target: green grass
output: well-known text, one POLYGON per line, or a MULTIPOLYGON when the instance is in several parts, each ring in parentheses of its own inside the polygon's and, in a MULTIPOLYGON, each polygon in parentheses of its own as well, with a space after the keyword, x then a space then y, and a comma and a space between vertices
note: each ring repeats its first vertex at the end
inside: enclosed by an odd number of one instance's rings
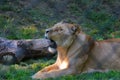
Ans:
MULTIPOLYGON (((0 80, 32 80, 31 77, 32 75, 38 71, 46 66, 47 66, 55 62, 55 60, 53 59, 49 60, 44 58, 45 59, 34 60, 30 59, 32 60, 25 61, 20 63, 21 64, 9 65, 11 66, 0 65, 0 70, 1 68, 0 73, 0 80)), ((48 80, 120 80, 120 72, 116 71, 108 71, 110 72, 103 73, 97 72, 91 73, 87 73, 75 75, 66 75, 61 77, 53 78, 45 79, 48 80)))

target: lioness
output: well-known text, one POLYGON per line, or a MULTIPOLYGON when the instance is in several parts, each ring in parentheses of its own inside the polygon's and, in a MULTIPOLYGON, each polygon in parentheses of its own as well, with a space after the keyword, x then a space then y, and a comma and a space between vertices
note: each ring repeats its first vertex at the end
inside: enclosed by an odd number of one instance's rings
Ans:
POLYGON ((55 41, 57 45, 58 56, 56 61, 54 64, 47 67, 38 72, 34 75, 31 77, 35 79, 39 79, 52 78, 57 77, 70 74, 75 74, 87 72, 100 71, 105 71, 110 69, 111 70, 120 70, 120 39, 113 39, 101 41, 95 41, 89 36, 82 32, 78 25, 69 23, 61 22, 58 23, 53 26, 53 27, 46 30, 45 36, 50 39, 55 41))

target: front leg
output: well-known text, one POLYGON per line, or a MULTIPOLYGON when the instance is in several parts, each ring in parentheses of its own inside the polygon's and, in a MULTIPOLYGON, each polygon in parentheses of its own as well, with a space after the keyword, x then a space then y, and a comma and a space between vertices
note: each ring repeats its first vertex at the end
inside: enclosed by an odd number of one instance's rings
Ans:
POLYGON ((75 71, 73 69, 69 68, 66 69, 58 70, 42 73, 40 74, 36 74, 38 75, 31 78, 36 79, 43 79, 50 78, 59 77, 65 75, 71 74, 75 74, 75 71))
POLYGON ((39 71, 31 77, 34 78, 40 77, 38 76, 40 75, 47 72, 57 70, 58 68, 59 67, 55 64, 54 64, 52 65, 51 65, 47 67, 46 67, 39 71))
POLYGON ((59 67, 55 64, 51 65, 47 67, 46 67, 39 71, 40 72, 47 72, 55 70, 59 69, 57 68, 59 67))

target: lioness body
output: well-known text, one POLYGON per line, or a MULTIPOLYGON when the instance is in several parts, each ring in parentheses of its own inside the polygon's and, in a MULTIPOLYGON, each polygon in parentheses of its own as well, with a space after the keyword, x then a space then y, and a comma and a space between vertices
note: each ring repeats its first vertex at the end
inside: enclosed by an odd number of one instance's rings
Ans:
POLYGON ((46 37, 55 41, 58 47, 57 46, 58 56, 56 61, 54 64, 47 67, 43 69, 34 75, 33 74, 32 78, 39 79, 43 79, 52 77, 56 77, 69 74, 74 74, 86 72, 100 71, 104 71, 109 69, 113 69, 118 70, 120 69, 120 39, 109 40, 103 41, 95 41, 89 36, 83 33, 77 25, 73 24, 66 23, 60 22, 53 27, 47 30, 46 31, 46 37))
POLYGON ((93 69, 99 70, 97 69, 101 70, 105 70, 107 69, 112 70, 110 69, 114 70, 112 69, 116 70, 120 70, 120 39, 109 39, 111 40, 100 41, 96 41, 94 46, 93 49, 92 49, 90 54, 89 55, 88 61, 86 66, 85 70, 89 70, 90 68, 93 69))

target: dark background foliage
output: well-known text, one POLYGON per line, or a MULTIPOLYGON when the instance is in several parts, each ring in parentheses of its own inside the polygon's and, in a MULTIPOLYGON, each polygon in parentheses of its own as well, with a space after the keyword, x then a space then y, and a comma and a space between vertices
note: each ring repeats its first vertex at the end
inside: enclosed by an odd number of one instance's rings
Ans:
POLYGON ((119 38, 120 36, 120 1, 118 0, 1 0, 0 3, 0 35, 1 37, 5 37, 11 39, 21 39, 36 38, 40 38, 44 36, 44 30, 47 28, 52 26, 56 23, 61 21, 62 20, 70 20, 78 24, 80 24, 85 32, 90 35, 94 37, 93 38, 101 40, 103 39, 114 38, 119 38))

